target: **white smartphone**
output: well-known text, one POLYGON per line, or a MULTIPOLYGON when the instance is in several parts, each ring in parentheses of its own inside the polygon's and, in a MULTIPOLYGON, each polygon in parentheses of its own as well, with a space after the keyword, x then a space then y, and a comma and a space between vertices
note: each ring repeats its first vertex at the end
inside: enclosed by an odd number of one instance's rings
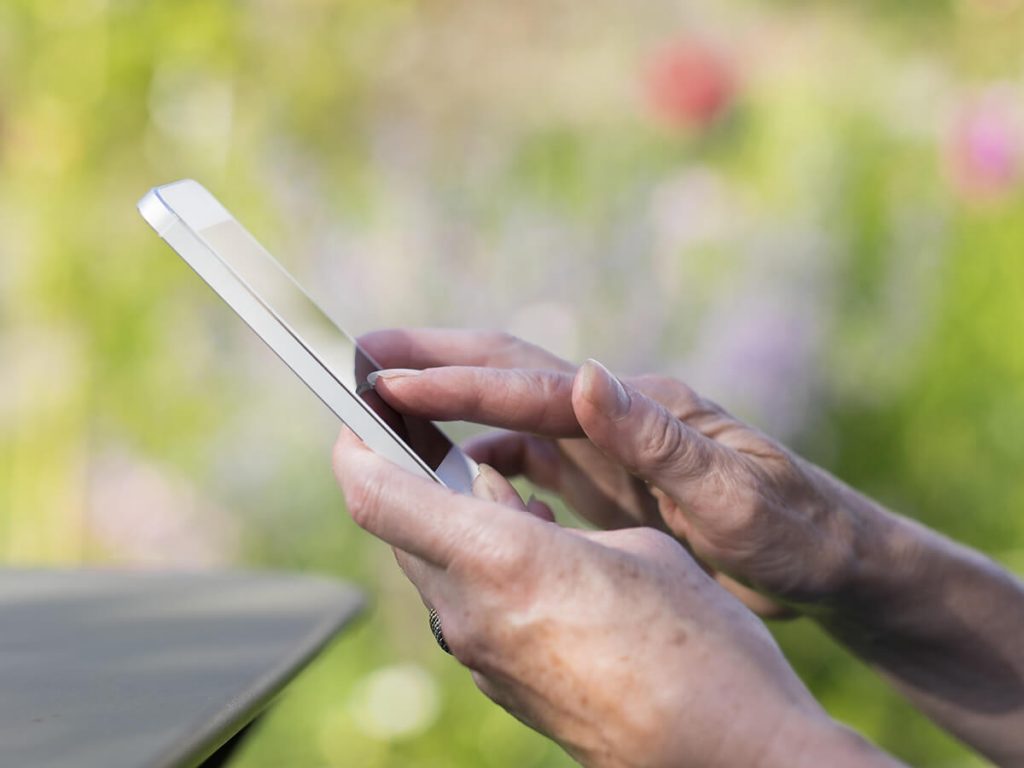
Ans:
POLYGON ((387 405, 366 382, 366 376, 380 367, 343 332, 284 269, 207 189, 193 180, 184 180, 151 189, 138 203, 139 212, 152 227, 234 311, 251 327, 327 406, 373 450, 407 470, 432 479, 456 491, 469 494, 478 467, 430 421, 402 415, 387 405))

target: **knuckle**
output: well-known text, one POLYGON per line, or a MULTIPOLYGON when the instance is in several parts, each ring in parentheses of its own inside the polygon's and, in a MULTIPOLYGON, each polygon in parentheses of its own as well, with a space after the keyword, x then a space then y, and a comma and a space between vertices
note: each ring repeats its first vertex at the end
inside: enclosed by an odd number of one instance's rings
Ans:
POLYGON ((542 371, 535 374, 535 380, 537 389, 544 402, 550 402, 557 398, 559 394, 563 392, 565 384, 565 376, 547 371, 542 371))
POLYGON ((525 531, 519 530, 515 536, 481 536, 468 543, 472 546, 459 546, 458 567, 472 577, 482 586, 486 585, 494 594, 507 600, 512 584, 523 585, 534 570, 537 556, 537 547, 532 536, 525 531))
POLYGON ((680 381, 674 378, 668 376, 657 374, 643 374, 636 379, 638 385, 643 388, 647 389, 663 398, 677 397, 681 394, 688 394, 693 393, 691 389, 680 381))
MULTIPOLYGON (((522 415, 530 414, 530 423, 536 422, 533 426, 543 424, 545 412, 558 395, 560 383, 555 375, 546 372, 527 369, 510 369, 502 373, 502 386, 496 397, 496 402, 502 413, 507 414, 515 413, 522 415)), ((480 397, 485 399, 488 395, 481 391, 480 397)))
POLYGON ((695 393, 695 406, 706 412, 718 415, 728 415, 727 411, 718 403, 705 397, 697 396, 695 393))
POLYGON ((674 395, 671 409, 678 418, 685 420, 692 418, 705 412, 708 410, 707 402, 693 390, 688 386, 680 384, 674 395))
POLYGON ((488 399, 488 394, 489 390, 485 387, 475 386, 463 394, 466 399, 466 404, 471 413, 478 413, 485 409, 488 399))
POLYGON ((672 472, 686 478, 694 477, 704 474, 708 469, 710 462, 707 448, 699 438, 689 433, 679 421, 673 418, 661 418, 648 433, 644 448, 646 460, 652 469, 672 472))
POLYGON ((699 396, 690 386, 679 380, 671 377, 660 375, 649 374, 636 377, 633 381, 635 386, 654 400, 662 405, 678 418, 685 418, 692 414, 700 412, 708 408, 709 403, 699 396))
POLYGON ((651 529, 645 529, 650 532, 638 540, 639 547, 644 555, 654 560, 676 562, 687 568, 695 565, 693 557, 686 549, 679 540, 665 533, 651 529))
POLYGON ((478 546, 470 553, 468 565, 478 571, 482 577, 489 581, 499 584, 504 583, 509 577, 522 572, 528 565, 528 557, 524 547, 517 542, 500 540, 491 542, 478 546))
POLYGON ((508 371, 509 381, 505 393, 508 398, 513 399, 522 391, 526 391, 531 392, 537 389, 538 379, 533 371, 521 369, 513 369, 508 371))
POLYGON ((532 559, 528 547, 518 545, 512 546, 504 545, 497 548, 493 560, 493 568, 497 577, 514 577, 528 572, 532 559))
POLYGON ((493 331, 489 342, 493 348, 500 350, 505 350, 523 345, 523 341, 516 336, 506 331, 493 331))
POLYGON ((684 450, 684 439, 678 423, 674 419, 661 416, 642 435, 640 450, 640 456, 644 463, 651 463, 659 466, 674 463, 680 457, 680 453, 684 450))
POLYGON ((374 529, 374 521, 383 491, 383 486, 374 473, 367 472, 349 486, 346 492, 346 500, 349 513, 355 523, 363 529, 370 530, 374 529))

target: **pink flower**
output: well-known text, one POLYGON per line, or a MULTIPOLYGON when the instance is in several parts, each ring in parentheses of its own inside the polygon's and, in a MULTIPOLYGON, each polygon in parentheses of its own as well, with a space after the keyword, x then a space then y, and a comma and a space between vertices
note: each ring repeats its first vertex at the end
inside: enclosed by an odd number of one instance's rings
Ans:
POLYGON ((673 128, 703 128, 715 123, 734 101, 736 85, 732 70, 721 53, 704 44, 690 41, 683 41, 666 48, 654 57, 648 68, 646 79, 646 91, 649 104, 656 117, 673 128))
POLYGON ((990 88, 963 107, 954 124, 946 149, 947 165, 954 188, 964 197, 973 200, 989 200, 1001 198, 1010 193, 1020 181, 1024 154, 1024 141, 1018 105, 1006 88, 990 88))

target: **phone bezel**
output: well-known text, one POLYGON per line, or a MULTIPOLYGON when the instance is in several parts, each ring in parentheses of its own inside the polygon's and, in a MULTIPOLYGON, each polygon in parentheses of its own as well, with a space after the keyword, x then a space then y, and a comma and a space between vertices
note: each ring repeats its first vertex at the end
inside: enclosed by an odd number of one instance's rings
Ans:
MULTIPOLYGON (((454 444, 436 471, 431 469, 402 438, 391 429, 361 398, 334 375, 317 352, 295 334, 258 293, 217 254, 216 249, 201 236, 201 229, 230 220, 245 228, 208 190, 194 180, 184 180, 152 188, 138 203, 139 212, 150 225, 320 399, 333 413, 353 430, 370 448, 408 471, 430 478, 458 492, 470 493, 476 464, 454 444)), ((293 276, 270 255, 285 278, 312 301, 293 276)), ((351 337, 334 321, 337 331, 351 341, 351 337)))

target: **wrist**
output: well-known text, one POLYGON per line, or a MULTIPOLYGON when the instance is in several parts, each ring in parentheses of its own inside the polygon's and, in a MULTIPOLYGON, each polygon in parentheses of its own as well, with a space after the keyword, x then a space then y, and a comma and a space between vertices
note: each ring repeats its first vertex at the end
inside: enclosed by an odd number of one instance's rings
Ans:
POLYGON ((754 582, 755 587, 799 613, 815 619, 822 619, 843 611, 872 579, 875 557, 880 545, 886 543, 886 511, 824 470, 798 457, 793 457, 796 473, 792 483, 801 490, 791 496, 786 505, 795 509, 804 520, 809 534, 798 537, 788 581, 784 580, 777 590, 754 582))
POLYGON ((758 768, 818 768, 826 764, 832 768, 897 768, 903 764, 869 742, 853 730, 836 722, 823 713, 805 714, 801 713, 791 718, 782 726, 758 768))
POLYGON ((887 646, 894 637, 934 646, 950 635, 955 635, 964 622, 951 622, 942 606, 962 603, 967 625, 982 625, 1020 597, 1020 584, 985 557, 954 542, 911 519, 899 516, 827 475, 833 486, 829 519, 839 532, 832 531, 833 538, 842 541, 842 567, 835 570, 821 599, 798 605, 799 609, 864 658, 874 659, 877 648, 887 646))
POLYGON ((859 615, 865 609, 874 615, 901 592, 901 582, 914 583, 916 576, 903 573, 918 568, 920 541, 908 521, 890 512, 876 502, 854 490, 824 470, 809 464, 810 482, 818 488, 819 518, 822 522, 821 545, 818 557, 818 578, 808 595, 799 597, 791 603, 803 614, 823 622, 859 615))

